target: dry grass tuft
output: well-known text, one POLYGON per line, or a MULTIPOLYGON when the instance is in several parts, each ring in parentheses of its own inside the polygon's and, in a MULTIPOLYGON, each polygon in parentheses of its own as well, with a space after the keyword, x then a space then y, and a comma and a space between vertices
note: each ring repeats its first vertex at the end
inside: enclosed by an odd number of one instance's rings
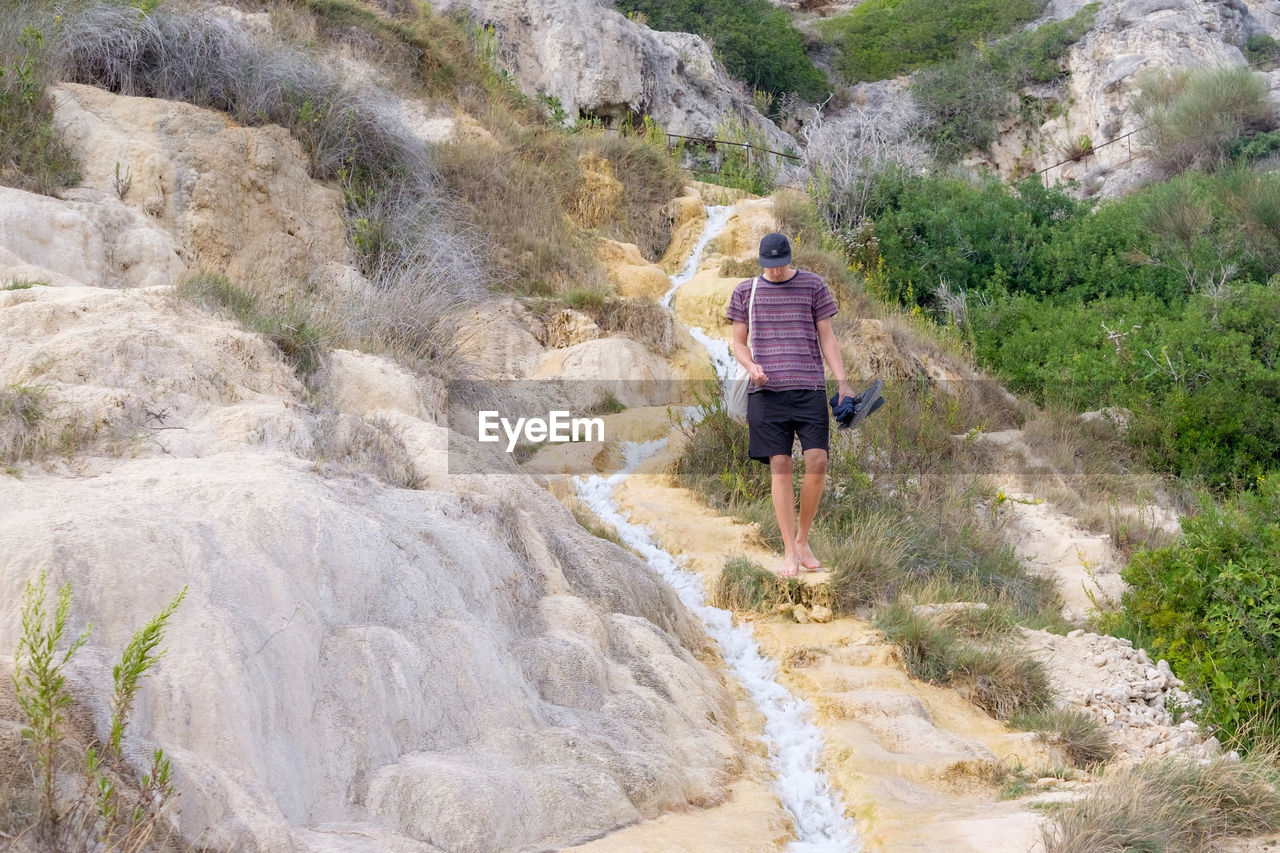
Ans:
POLYGON ((1115 748, 1111 743, 1106 729, 1095 715, 1073 708, 1053 708, 1015 718, 1012 722, 1017 728, 1039 733, 1045 742, 1058 748, 1074 767, 1088 768, 1103 764, 1114 756, 1115 748))
POLYGON ((1110 773, 1084 797, 1053 813, 1043 833, 1047 853, 1123 853, 1134 850, 1197 853, 1216 849, 1219 842, 1232 836, 1255 835, 1280 830, 1280 771, 1274 755, 1254 755, 1241 761, 1223 757, 1205 764, 1173 758, 1122 767, 1110 773))
POLYGON ((1004 719, 1045 708, 1052 697, 1047 675, 1037 660, 998 643, 977 643, 968 641, 949 619, 919 614, 909 601, 900 600, 877 611, 874 624, 901 650, 906 668, 913 677, 955 689, 976 705, 997 718, 1004 719))
POLYGON ((842 612, 851 612, 859 607, 876 603, 892 590, 902 587, 902 570, 909 546, 907 539, 897 531, 889 518, 881 513, 863 517, 852 517, 849 526, 841 529, 839 535, 831 536, 822 530, 814 536, 814 546, 828 563, 837 567, 830 581, 831 591, 837 609, 842 612))
POLYGON ((804 603, 812 592, 803 582, 795 578, 784 578, 766 570, 757 564, 743 557, 736 557, 727 562, 719 575, 712 597, 713 606, 737 612, 752 611, 772 613, 778 605, 804 603))
POLYGON ((22 464, 40 463, 59 458, 69 459, 78 453, 94 451, 114 456, 121 454, 134 445, 148 417, 138 401, 131 399, 120 400, 109 409, 91 414, 72 404, 59 400, 47 385, 15 384, 0 388, 0 470, 16 474, 22 464))
POLYGON ((382 417, 361 418, 351 415, 324 411, 316 417, 312 431, 314 439, 313 451, 316 469, 327 477, 339 472, 358 472, 366 474, 385 484, 404 489, 420 489, 424 484, 405 445, 401 428, 382 417))

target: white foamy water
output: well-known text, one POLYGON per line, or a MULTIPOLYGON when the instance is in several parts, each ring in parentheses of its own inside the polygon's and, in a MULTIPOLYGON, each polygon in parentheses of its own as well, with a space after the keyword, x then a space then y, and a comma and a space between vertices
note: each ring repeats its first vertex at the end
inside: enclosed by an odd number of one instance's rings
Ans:
POLYGON ((797 838, 786 848, 793 853, 849 853, 860 849, 852 822, 845 816, 842 800, 819 769, 824 742, 807 703, 795 697, 776 680, 776 664, 761 653, 749 624, 735 625, 730 612, 706 604, 702 578, 681 568, 676 558, 653 542, 649 529, 631 522, 613 500, 614 490, 635 468, 665 446, 666 438, 651 442, 624 444, 625 468, 610 477, 593 476, 576 481, 577 496, 598 516, 616 529, 620 538, 640 555, 675 591, 686 607, 702 622, 708 635, 715 641, 728 668, 741 683, 765 718, 764 736, 775 777, 773 788, 795 823, 797 838))
POLYGON ((707 206, 707 223, 685 264, 680 271, 671 277, 672 286, 662 298, 662 304, 670 307, 677 290, 697 273, 703 252, 708 244, 724 227, 732 214, 732 206, 707 206))
MULTIPOLYGON (((681 568, 678 559, 654 543, 649 529, 631 522, 612 497, 625 476, 666 446, 666 440, 623 444, 624 468, 610 477, 596 475, 576 480, 577 495, 668 583, 718 646, 728 668, 742 684, 765 718, 764 738, 775 777, 773 788, 794 821, 797 837, 786 849, 791 853, 852 853, 861 849, 853 824, 846 816, 842 800, 819 769, 824 742, 807 703, 795 697, 777 681, 776 665, 761 653, 749 625, 735 625, 730 612, 706 604, 702 578, 681 568)), ((706 244, 723 228, 729 217, 730 207, 708 207, 708 224, 681 273, 672 277, 673 286, 662 301, 669 306, 677 289, 694 275, 706 244)), ((712 338, 700 329, 690 329, 692 336, 706 347, 721 381, 732 374, 737 364, 724 341, 712 338)))

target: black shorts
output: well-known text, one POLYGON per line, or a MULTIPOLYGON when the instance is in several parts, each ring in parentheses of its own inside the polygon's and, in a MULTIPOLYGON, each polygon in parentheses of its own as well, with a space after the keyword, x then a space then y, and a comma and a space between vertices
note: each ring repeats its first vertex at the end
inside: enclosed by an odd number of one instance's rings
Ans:
POLYGON ((771 456, 792 454, 795 436, 799 435, 802 450, 819 449, 829 451, 830 422, 827 401, 824 391, 799 389, 779 391, 761 390, 750 393, 748 399, 749 453, 752 459, 768 464, 771 456))

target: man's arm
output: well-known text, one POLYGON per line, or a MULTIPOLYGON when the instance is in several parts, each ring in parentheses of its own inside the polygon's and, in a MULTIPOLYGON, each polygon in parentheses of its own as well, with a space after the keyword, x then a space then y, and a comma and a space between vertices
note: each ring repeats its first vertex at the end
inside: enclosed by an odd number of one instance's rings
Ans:
MULTIPOLYGON (((856 394, 849 385, 845 373, 841 351, 832 327, 832 321, 830 316, 817 321, 816 325, 821 353, 826 363, 837 383, 839 398, 852 397, 856 394)), ((736 343, 736 328, 738 324, 735 323, 735 345, 736 343)))
POLYGON ((747 371, 751 382, 759 387, 767 382, 767 377, 761 367, 753 361, 748 344, 748 324, 740 321, 733 321, 733 354, 738 361, 747 371))

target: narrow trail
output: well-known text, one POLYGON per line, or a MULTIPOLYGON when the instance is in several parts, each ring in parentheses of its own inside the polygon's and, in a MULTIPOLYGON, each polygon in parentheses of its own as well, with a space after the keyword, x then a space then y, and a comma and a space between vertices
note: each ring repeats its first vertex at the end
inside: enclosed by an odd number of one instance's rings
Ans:
MULTIPOLYGON (((736 626, 731 614, 704 603, 725 561, 740 554, 768 566, 778 558, 759 546, 755 529, 718 514, 669 476, 682 435, 627 446, 625 467, 617 474, 579 479, 576 493, 674 587, 719 645, 729 671, 761 711, 772 790, 795 829, 791 840, 741 836, 753 819, 762 837, 777 827, 759 790, 737 785, 729 803, 700 812, 669 816, 577 848, 583 852, 660 850, 684 832, 698 836, 698 850, 736 850, 869 851, 945 850, 949 853, 1038 850, 1040 817, 1025 801, 997 802, 991 779, 1002 760, 1031 766, 1051 760, 1031 734, 1013 733, 952 692, 912 681, 904 672, 895 649, 864 621, 845 617, 826 624, 805 624, 740 614, 736 626)), ((704 252, 722 228, 749 229, 754 224, 737 220, 760 215, 760 203, 708 209, 707 224, 664 300, 680 311, 679 288, 690 279, 715 277, 723 256, 704 252)), ((677 316, 708 350, 721 375, 731 366, 723 338, 677 316)), ((736 279, 718 282, 727 292, 736 279)))

